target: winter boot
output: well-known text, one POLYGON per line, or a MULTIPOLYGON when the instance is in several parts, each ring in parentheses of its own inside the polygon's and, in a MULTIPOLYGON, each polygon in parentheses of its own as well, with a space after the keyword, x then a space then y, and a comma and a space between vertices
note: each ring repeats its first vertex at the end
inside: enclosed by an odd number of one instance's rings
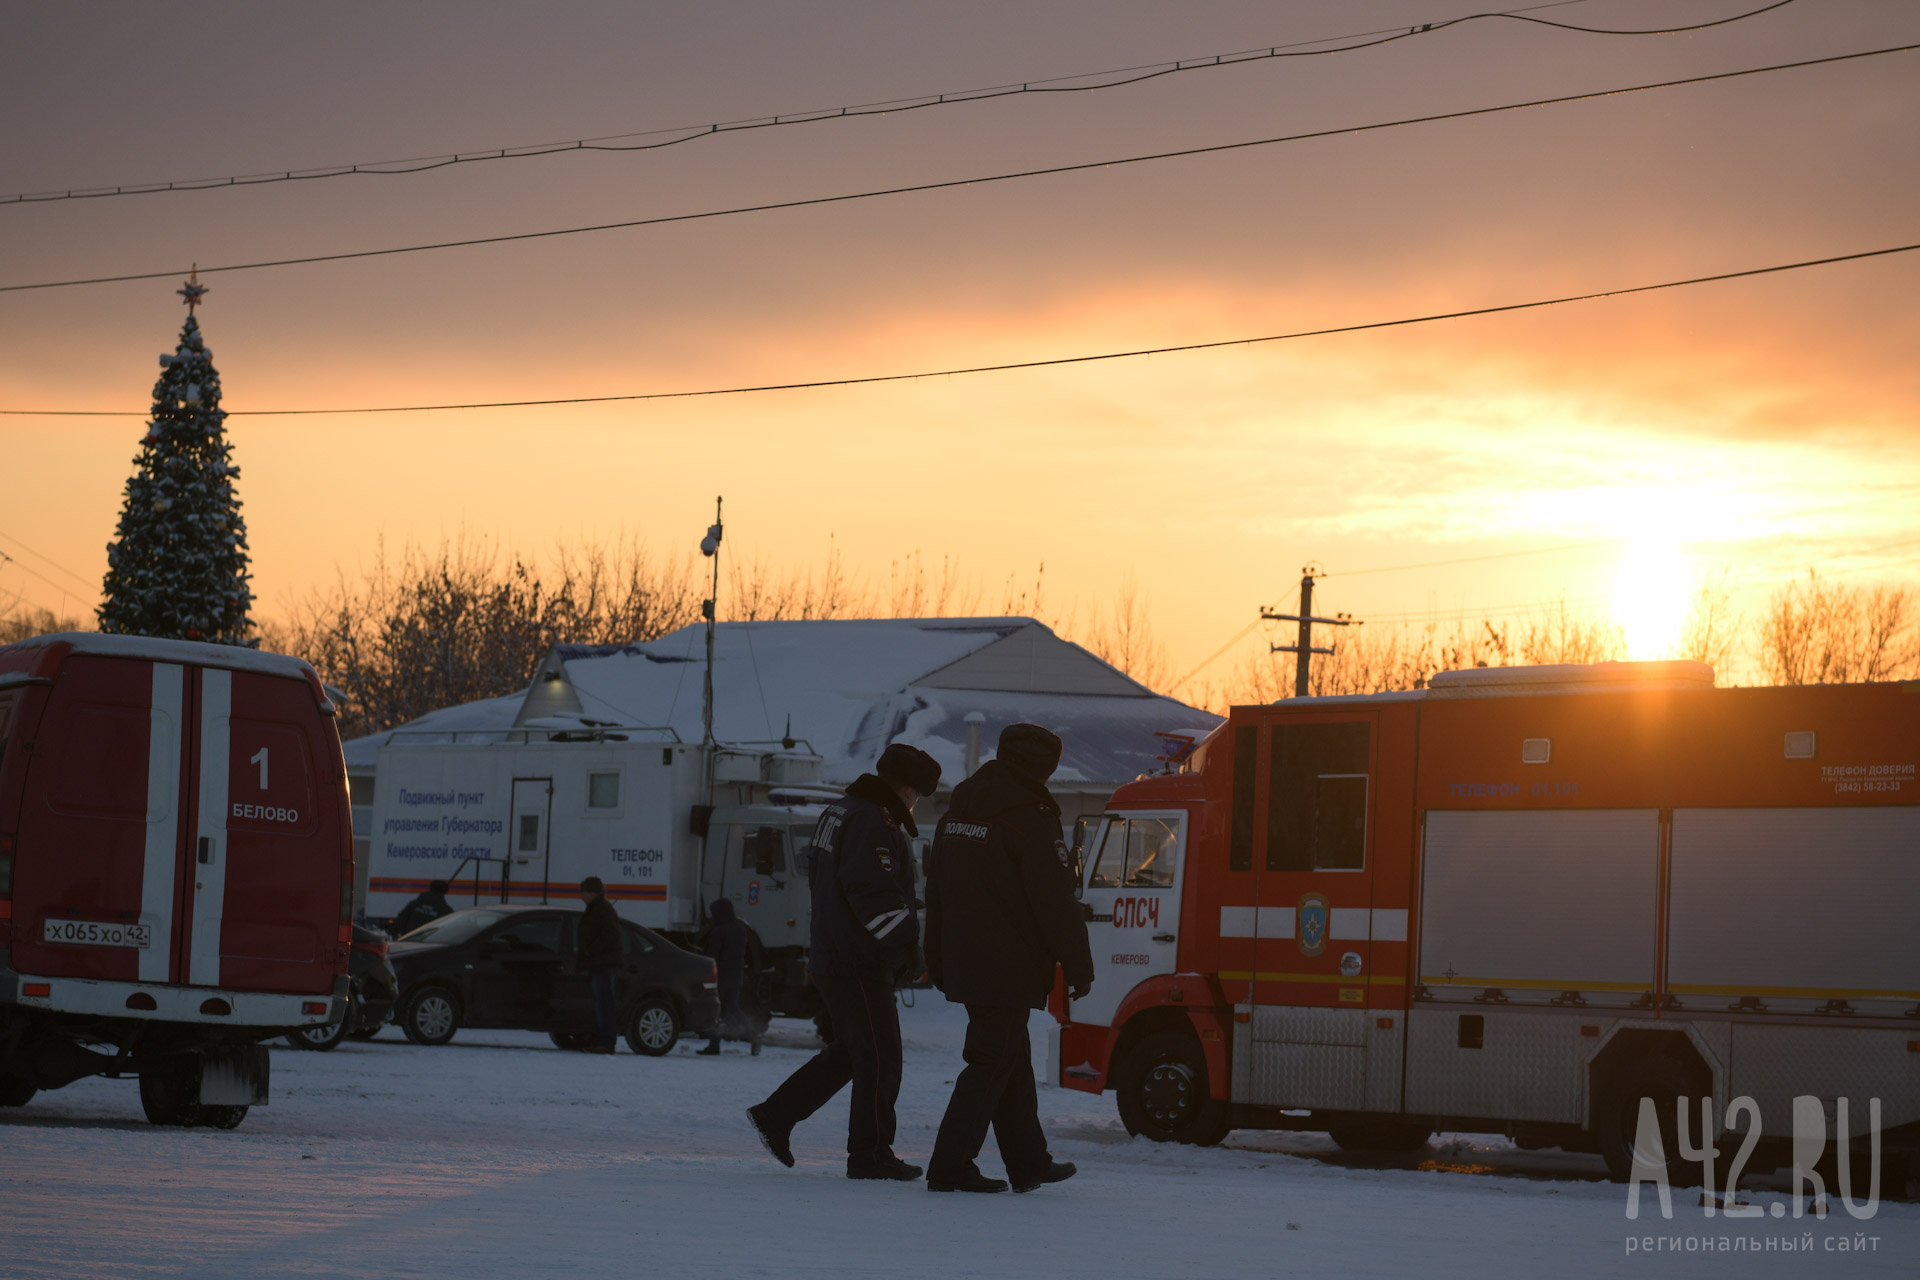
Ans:
POLYGON ((697 1056, 718 1056, 721 1052, 721 1047, 717 1042, 708 1044, 707 1046, 697 1051, 697 1056))
POLYGON ((1070 1162, 1060 1162, 1049 1159, 1048 1163, 1033 1171, 1014 1176, 1010 1174, 1012 1189, 1015 1193, 1025 1193, 1046 1185, 1065 1181, 1076 1174, 1078 1168, 1070 1162))
POLYGON ((904 1161, 889 1153, 875 1161, 856 1163, 850 1160, 847 1175, 852 1180, 886 1180, 909 1181, 917 1180, 923 1172, 922 1168, 904 1161))
POLYGON ((774 1130, 763 1120, 760 1106, 747 1108, 746 1115, 763 1145, 780 1163, 789 1168, 794 1167, 795 1161, 790 1145, 790 1136, 788 1132, 774 1130))
POLYGON ((1006 1191, 1009 1185, 1006 1181, 987 1177, 980 1172, 976 1166, 970 1164, 956 1175, 928 1179, 927 1188, 933 1192, 959 1192, 994 1193, 1006 1191))

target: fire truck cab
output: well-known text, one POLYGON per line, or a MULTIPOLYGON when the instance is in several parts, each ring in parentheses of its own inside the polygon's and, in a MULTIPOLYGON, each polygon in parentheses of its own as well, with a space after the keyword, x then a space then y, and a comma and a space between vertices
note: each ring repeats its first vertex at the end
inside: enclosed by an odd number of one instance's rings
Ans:
POLYGON ((268 1037, 340 1021, 346 1008, 352 878, 351 830, 343 759, 330 705, 311 667, 297 659, 225 646, 87 633, 43 636, 0 648, 0 1105, 15 1106, 86 1076, 137 1077, 145 1114, 156 1124, 233 1126, 268 1093, 268 1037))
MULTIPOLYGON (((1344 1148, 1417 1149, 1436 1130, 1506 1133, 1522 1144, 1601 1152, 1616 1178, 1631 1170, 1640 1098, 1653 1097, 1664 1128, 1677 1097, 1711 1098, 1716 1133, 1735 1098, 1753 1099, 1763 1158, 1792 1132, 1796 1096, 1813 1095, 1863 1141, 1873 1103, 1889 1151, 1920 1147, 1920 790, 1920 683, 1718 690, 1704 664, 1671 661, 1442 672, 1425 690, 1236 708, 1176 774, 1129 783, 1077 834, 1077 858, 1097 977, 1087 1000, 1056 998, 1061 1086, 1115 1093, 1127 1129, 1159 1139, 1212 1144, 1234 1127, 1325 1130, 1344 1148)), ((1687 1174, 1670 1129, 1663 1144, 1676 1179, 1687 1174)))

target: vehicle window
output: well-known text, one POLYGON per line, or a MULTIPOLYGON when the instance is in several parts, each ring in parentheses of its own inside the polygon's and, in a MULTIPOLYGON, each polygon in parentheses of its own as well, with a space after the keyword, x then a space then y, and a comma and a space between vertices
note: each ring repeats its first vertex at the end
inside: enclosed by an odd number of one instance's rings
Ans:
POLYGON ((1233 743, 1233 784, 1231 808, 1229 868, 1233 871, 1251 871, 1254 842, 1255 797, 1257 774, 1257 727, 1248 725, 1235 728, 1233 743))
POLYGON ((432 941, 437 943, 454 944, 466 941, 503 918, 504 912, 469 909, 432 921, 404 935, 404 940, 409 942, 432 941))
POLYGON ((1126 843, 1128 823, 1120 818, 1108 822, 1102 842, 1087 883, 1089 888, 1120 888, 1125 872, 1126 843))
POLYGON ((790 828, 790 845, 793 852, 793 868, 796 874, 805 875, 809 873, 814 825, 809 824, 804 826, 790 828))
POLYGON ((540 815, 533 813, 519 814, 519 830, 517 852, 538 853, 539 847, 540 815))
POLYGON ((508 952, 518 955, 557 955, 561 952, 562 920, 550 917, 516 920, 497 931, 486 940, 508 952))
POLYGON ((1266 869, 1272 871, 1349 870, 1363 867, 1371 726, 1365 722, 1338 723, 1292 723, 1273 725, 1269 761, 1266 869))
POLYGON ((626 924, 622 930, 626 941, 626 951, 628 955, 636 956, 648 953, 655 949, 655 943, 646 932, 637 926, 626 924))
POLYGON ((620 776, 617 771, 593 772, 588 775, 588 805, 589 809, 606 810, 617 809, 619 805, 619 790, 620 776))
POLYGON ((729 839, 738 846, 738 866, 742 870, 763 874, 783 874, 786 869, 785 842, 785 829, 777 827, 747 827, 735 826, 729 839))
POLYGON ((1163 888, 1172 886, 1177 868, 1178 846, 1178 826, 1174 820, 1154 818, 1135 818, 1128 823, 1125 886, 1136 888, 1163 888))

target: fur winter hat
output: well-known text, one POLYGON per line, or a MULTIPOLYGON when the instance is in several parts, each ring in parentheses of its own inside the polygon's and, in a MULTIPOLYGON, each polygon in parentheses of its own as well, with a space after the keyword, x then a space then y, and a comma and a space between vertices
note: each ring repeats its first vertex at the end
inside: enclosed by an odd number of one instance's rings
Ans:
POLYGON ((1063 753, 1063 741, 1050 730, 1038 725, 1027 723, 1016 723, 1003 728, 998 740, 997 759, 1024 779, 1037 784, 1044 784, 1057 768, 1063 753))
POLYGON ((941 775, 940 765, 925 751, 896 741, 887 747, 878 761, 875 771, 881 778, 895 784, 909 787, 922 796, 932 795, 937 788, 941 775))

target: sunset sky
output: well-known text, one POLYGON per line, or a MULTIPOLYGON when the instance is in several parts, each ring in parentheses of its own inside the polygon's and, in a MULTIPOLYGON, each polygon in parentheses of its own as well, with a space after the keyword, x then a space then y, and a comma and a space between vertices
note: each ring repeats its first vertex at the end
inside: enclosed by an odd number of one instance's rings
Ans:
MULTIPOLYGON (((1303 562, 1326 566, 1316 606, 1386 623, 1415 615, 1513 617, 1556 598, 1618 616, 1641 656, 1657 656, 1701 575, 1719 573, 1747 612, 1809 565, 1859 583, 1920 577, 1920 253, 1514 314, 1122 361, 838 388, 615 404, 362 416, 244 417, 247 410, 422 404, 689 390, 900 373, 1285 333, 1638 285, 1920 242, 1920 51, 1522 111, 973 187, 517 243, 207 275, 202 325, 223 379, 264 618, 390 547, 464 536, 528 550, 633 535, 660 554, 690 554, 724 493, 730 554, 805 570, 834 546, 873 582, 900 556, 955 557, 988 608, 1044 561, 1048 612, 1091 616, 1131 578, 1182 675, 1272 604, 1290 605, 1303 562)), ((0 195, 286 170, 697 125, 1147 65, 1438 21, 1476 11, 1459 0, 1146 3, 408 4, 8 5, 0 59, 0 195)), ((1917 43, 1920 7, 1904 0, 1799 0, 1772 13, 1691 35, 1603 37, 1502 20, 1474 22, 1363 51, 1187 72, 1093 93, 1040 95, 729 134, 653 152, 561 154, 382 176, 0 206, 0 286, 243 262, 713 210, 1255 139, 1917 43)), ((185 314, 172 279, 0 293, 0 409, 116 410, 118 418, 0 417, 7 492, 0 518, 0 599, 90 612, 158 367, 185 314)), ((1625 28, 1706 21, 1765 0, 1586 0, 1528 10, 1556 21, 1625 28)), ((1224 668, 1267 643, 1257 629, 1219 660, 1224 668)))

